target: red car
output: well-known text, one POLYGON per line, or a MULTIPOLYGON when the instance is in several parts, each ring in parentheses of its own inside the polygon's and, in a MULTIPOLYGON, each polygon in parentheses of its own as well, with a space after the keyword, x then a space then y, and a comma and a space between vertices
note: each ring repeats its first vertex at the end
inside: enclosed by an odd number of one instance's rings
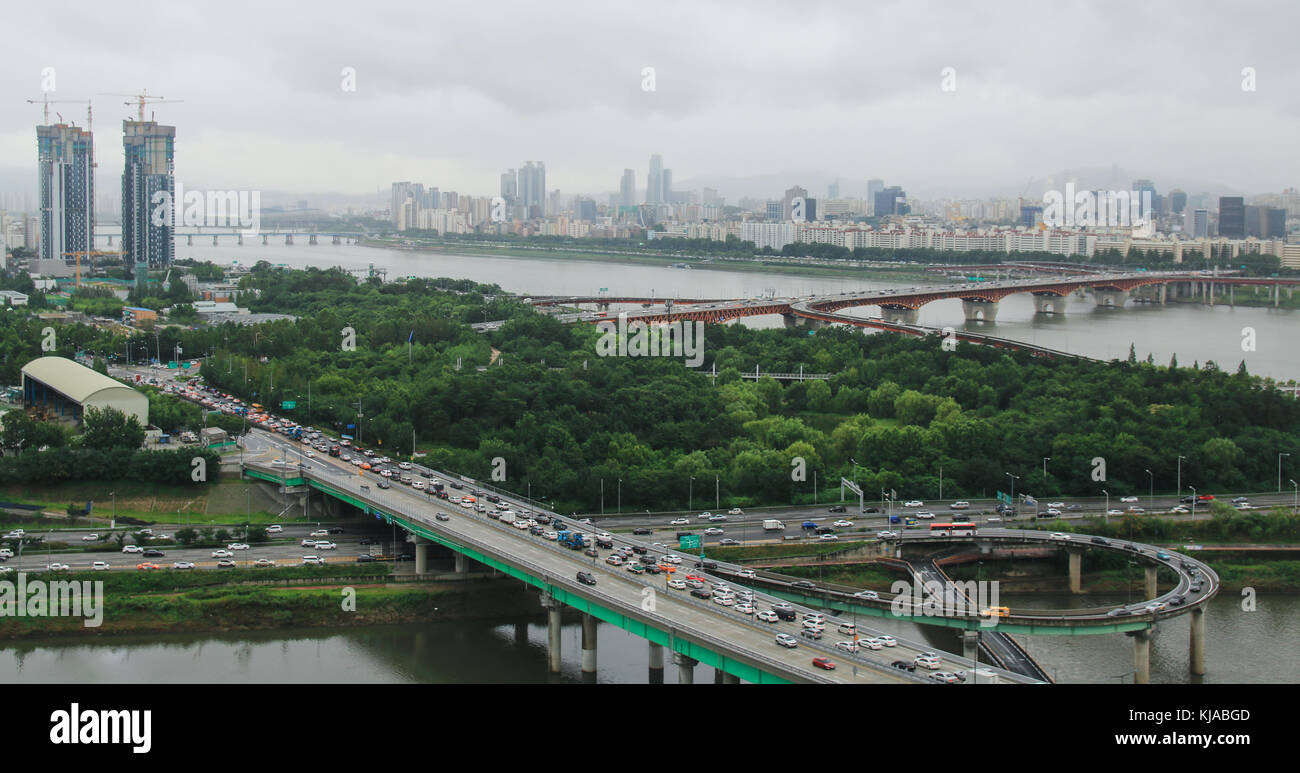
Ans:
POLYGON ((812 664, 816 667, 826 670, 833 670, 836 668, 836 664, 828 658, 824 657, 817 657, 812 660, 812 664))
POLYGON ((141 563, 137 565, 137 570, 156 570, 161 569, 159 565, 155 563, 149 563, 141 563))
POLYGON ((1215 496, 1211 494, 1201 494, 1197 496, 1197 501, 1211 501, 1215 499, 1215 496))

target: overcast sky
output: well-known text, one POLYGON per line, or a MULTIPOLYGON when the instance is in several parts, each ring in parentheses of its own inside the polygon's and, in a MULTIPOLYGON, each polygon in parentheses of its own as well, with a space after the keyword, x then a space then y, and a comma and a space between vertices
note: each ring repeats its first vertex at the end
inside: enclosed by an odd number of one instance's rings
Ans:
MULTIPOLYGON (((147 91, 184 102, 154 107, 158 121, 177 126, 177 178, 190 187, 365 193, 407 179, 476 195, 495 195, 500 172, 531 159, 546 162, 548 188, 571 193, 615 190, 623 168, 632 166, 642 187, 650 153, 661 152, 676 181, 818 171, 856 179, 878 177, 916 191, 1011 188, 1060 169, 1112 165, 1153 180, 1207 180, 1253 194, 1300 185, 1300 4, 1281 2, 962 2, 640 2, 627 4, 493 0, 489 2, 246 2, 23 3, 6 6, 0 133, 0 168, 35 175, 35 136, 41 109, 23 101, 41 96, 42 67, 56 68, 56 99, 94 99, 101 186, 121 174, 120 121, 134 110, 99 92, 147 91), (945 67, 956 68, 956 91, 941 90, 945 67), (344 67, 356 68, 356 91, 342 89, 344 67), (1254 67, 1257 91, 1243 91, 1244 67, 1254 67), (643 91, 643 67, 655 68, 655 91, 643 91)), ((84 105, 56 105, 63 116, 84 119, 84 105)))

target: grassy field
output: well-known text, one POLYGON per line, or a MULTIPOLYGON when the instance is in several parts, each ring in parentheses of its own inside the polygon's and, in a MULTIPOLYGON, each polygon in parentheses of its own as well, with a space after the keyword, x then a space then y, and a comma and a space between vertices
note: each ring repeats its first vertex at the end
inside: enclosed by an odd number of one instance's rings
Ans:
POLYGON ((0 514, 0 529, 38 525, 55 528, 106 523, 113 516, 126 516, 148 522, 171 523, 199 526, 302 521, 300 508, 291 509, 284 517, 276 518, 281 506, 268 496, 257 481, 228 480, 197 487, 181 486, 165 486, 126 481, 71 482, 45 486, 13 486, 0 488, 0 499, 11 502, 38 505, 59 517, 27 518, 9 513, 0 514), (88 502, 94 502, 93 521, 85 519, 69 520, 65 515, 68 504, 73 503, 83 506, 88 502))

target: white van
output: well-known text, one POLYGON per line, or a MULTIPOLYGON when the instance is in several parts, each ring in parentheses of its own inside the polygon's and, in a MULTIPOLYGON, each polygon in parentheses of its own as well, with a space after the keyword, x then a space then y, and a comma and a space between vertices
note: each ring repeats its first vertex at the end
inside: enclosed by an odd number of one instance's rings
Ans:
POLYGON ((324 565, 324 561, 321 557, 313 555, 306 555, 308 556, 303 556, 302 565, 324 565))
POLYGON ((94 561, 91 568, 96 571, 109 570, 111 567, 109 563, 102 561, 94 561))
POLYGON ((915 657, 915 666, 926 668, 932 670, 937 670, 941 668, 941 659, 937 656, 921 654, 915 657))
POLYGON ((838 627, 838 632, 842 633, 851 634, 856 633, 856 625, 852 622, 841 622, 838 627))

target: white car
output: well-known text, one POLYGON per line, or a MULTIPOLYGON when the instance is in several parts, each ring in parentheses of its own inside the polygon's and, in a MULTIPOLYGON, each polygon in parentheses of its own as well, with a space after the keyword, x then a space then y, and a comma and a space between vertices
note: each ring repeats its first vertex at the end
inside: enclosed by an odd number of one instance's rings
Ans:
POLYGON ((833 522, 833 526, 839 528, 852 528, 854 525, 854 523, 850 521, 841 519, 833 522))
POLYGON ((1068 534, 1062 533, 1051 533, 1050 538, 1054 540, 1068 541, 1070 538, 1068 534))
POLYGON ((49 571, 69 571, 71 567, 67 564, 55 562, 47 565, 46 568, 49 571))
POLYGON ((737 576, 742 578, 753 579, 755 576, 755 572, 751 569, 741 569, 736 572, 737 576))
POLYGON ((796 648, 798 644, 797 640, 793 637, 787 634, 782 633, 775 636, 775 643, 786 648, 796 648))
MULTIPOLYGON (((686 589, 687 586, 684 580, 673 579, 668 581, 667 585, 672 588, 680 590, 686 589)), ((618 563, 622 563, 620 559, 618 563)))
POLYGON ((266 527, 266 533, 281 533, 283 530, 281 525, 277 524, 273 524, 266 527))
POLYGON ((548 530, 544 531, 542 535, 544 539, 554 541, 558 539, 558 534, 554 531, 548 530))
POLYGON ((324 565, 324 560, 318 556, 310 555, 308 556, 303 556, 302 561, 302 565, 324 565))
POLYGON ((91 533, 84 536, 80 539, 84 542, 91 542, 99 540, 99 535, 95 533, 91 533))
POLYGON ((178 570, 195 569, 196 567, 193 562, 185 561, 177 561, 173 563, 172 568, 178 570))
POLYGON ((757 620, 769 623, 777 623, 779 619, 775 612, 769 610, 765 610, 757 613, 755 616, 757 620))
POLYGON ((337 549, 336 544, 330 541, 318 541, 315 545, 316 550, 333 550, 337 549))
POLYGON ((1061 516, 1062 512, 1056 508, 1049 507, 1045 512, 1046 515, 1051 516, 1061 516))
POLYGON ((329 536, 328 530, 321 529, 313 531, 308 535, 311 537, 325 537, 329 536))
POLYGON ((725 533, 722 528, 714 527, 708 527, 703 532, 704 535, 712 536, 721 535, 725 533))
POLYGON ((670 521, 670 525, 689 525, 690 522, 688 518, 677 518, 670 521))
POLYGON ((731 508, 727 514, 730 515, 743 515, 743 511, 739 508, 731 508))
POLYGON ((880 641, 873 637, 868 638, 859 639, 859 645, 871 650, 880 650, 884 646, 880 641))
POLYGON ((1121 497, 1120 501, 1123 503, 1136 503, 1140 501, 1139 497, 1130 495, 1130 496, 1121 497))
POLYGON ((853 594, 853 596, 857 598, 877 600, 880 598, 876 591, 868 590, 863 590, 853 594))
POLYGON ((824 534, 820 535, 819 539, 823 541, 838 541, 840 536, 833 534, 824 534))
POLYGON ((715 595, 713 598, 714 603, 724 606, 735 606, 735 596, 728 594, 723 594, 721 595, 715 595))
POLYGON ((707 511, 698 515, 697 518, 702 519, 708 519, 712 517, 712 513, 707 511))
POLYGON ((835 644, 835 647, 850 653, 857 653, 860 647, 852 641, 840 641, 835 644))
POLYGON ((250 550, 250 545, 243 543, 232 543, 227 546, 227 550, 237 551, 250 550))
POLYGON ((309 450, 305 452, 305 456, 308 458, 315 458, 316 455, 314 451, 309 450))
POLYGON ((226 549, 219 549, 212 552, 211 555, 212 558, 231 558, 234 554, 230 550, 226 549))
POLYGON ((1116 508, 1109 509, 1107 512, 1108 515, 1123 515, 1124 511, 1120 509, 1116 508))
POLYGON ((919 519, 931 520, 935 517, 933 513, 928 511, 916 512, 916 517, 919 519))
POLYGON ((681 564, 682 559, 678 556, 674 554, 666 554, 660 557, 660 561, 666 563, 677 565, 681 564))
POLYGON ((879 635, 874 637, 874 640, 886 647, 896 647, 898 643, 894 637, 887 635, 879 635))
POLYGON ((143 549, 141 546, 132 544, 133 545, 124 545, 121 552, 124 553, 142 553, 143 549))
POLYGON ((409 462, 404 461, 398 463, 399 469, 404 470, 411 470, 413 465, 409 462))
POLYGON ((1050 502, 1046 504, 1048 508, 1060 509, 1065 507, 1065 502, 1050 502))
POLYGON ((900 535, 896 532, 890 531, 882 531, 877 533, 876 537, 883 540, 886 539, 891 539, 896 538, 900 535))
POLYGON ((734 610, 742 614, 752 615, 755 612, 751 602, 743 601, 735 603, 734 610))
POLYGON ((95 571, 108 570, 112 568, 109 563, 102 561, 96 561, 91 564, 91 569, 95 571))
POLYGON ((903 506, 909 508, 924 507, 924 502, 917 500, 910 500, 905 502, 903 506))

